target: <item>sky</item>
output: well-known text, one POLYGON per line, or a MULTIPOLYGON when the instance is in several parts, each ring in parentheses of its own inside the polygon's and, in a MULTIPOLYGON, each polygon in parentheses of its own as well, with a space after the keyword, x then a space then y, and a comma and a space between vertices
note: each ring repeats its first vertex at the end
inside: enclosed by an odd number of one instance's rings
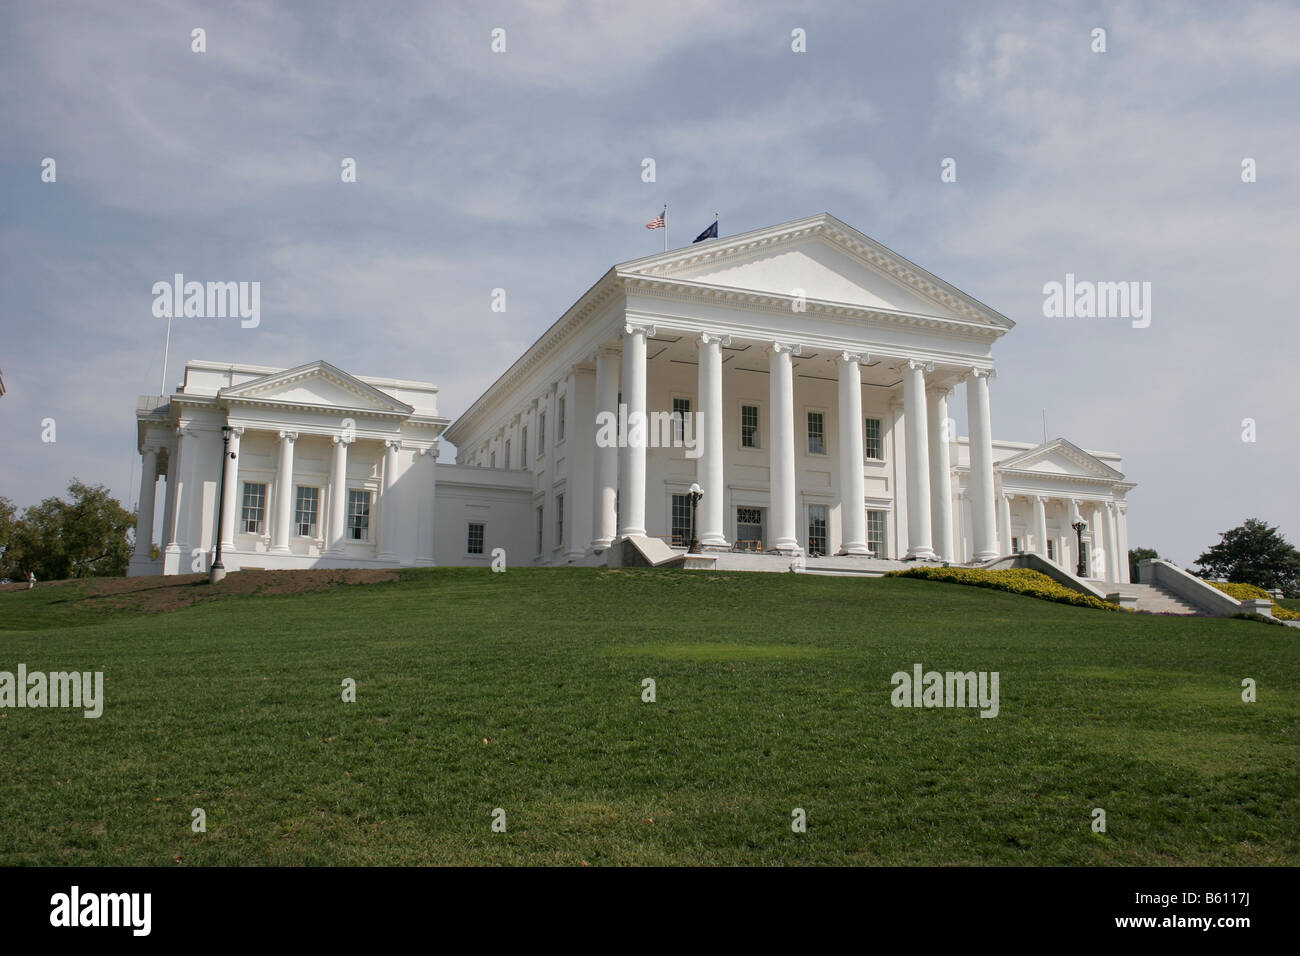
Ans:
MULTIPOLYGON (((436 382, 442 414, 454 419, 611 265, 662 250, 662 235, 643 226, 668 203, 671 246, 685 245, 719 213, 723 237, 827 211, 1018 322, 996 346, 991 408, 996 438, 1031 442, 1058 435, 1086 448, 1120 452, 1130 481, 1129 540, 1187 566, 1226 529, 1258 516, 1300 544, 1298 388, 1300 250, 1300 7, 1284 4, 931 3, 597 2, 333 3, 50 2, 4 4, 0 20, 0 494, 23 506, 63 492, 72 478, 106 485, 131 508, 140 489, 133 409, 162 382, 165 321, 153 316, 153 283, 172 278, 261 282, 261 320, 176 319, 166 379, 174 387, 188 358, 291 367, 321 358, 354 373, 436 382), (1151 321, 1043 316, 1045 283, 1078 280, 1151 282, 1151 321), (495 288, 507 290, 505 313, 490 309, 495 288), (356 182, 342 182, 343 159, 356 160, 356 182), (943 160, 955 160, 956 181, 941 181, 943 160), (655 182, 642 181, 644 158, 655 159, 655 182), (493 52, 493 30, 504 30, 505 52, 493 52)), ((961 389, 952 416, 966 422, 961 389)))

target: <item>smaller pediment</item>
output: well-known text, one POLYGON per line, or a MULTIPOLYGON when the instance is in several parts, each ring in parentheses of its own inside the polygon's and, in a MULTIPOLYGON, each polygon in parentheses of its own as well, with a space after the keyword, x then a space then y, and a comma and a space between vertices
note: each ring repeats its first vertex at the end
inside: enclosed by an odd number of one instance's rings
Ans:
POLYGON ((320 360, 294 368, 270 374, 219 390, 217 398, 236 404, 244 403, 316 409, 342 409, 355 412, 406 417, 413 413, 413 407, 326 362, 320 360))
POLYGON ((1000 471, 1036 474, 1053 477, 1071 477, 1117 481, 1123 480, 1123 474, 1067 440, 1058 438, 999 461, 995 466, 1000 471))

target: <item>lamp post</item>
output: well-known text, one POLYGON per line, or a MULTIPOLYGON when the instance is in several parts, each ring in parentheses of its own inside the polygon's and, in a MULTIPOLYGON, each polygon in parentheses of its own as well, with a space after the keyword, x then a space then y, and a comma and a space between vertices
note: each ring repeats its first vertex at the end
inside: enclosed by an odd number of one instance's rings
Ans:
POLYGON ((689 493, 691 504, 691 537, 687 553, 700 553, 700 543, 697 536, 697 523, 696 518, 698 502, 704 496, 698 483, 694 483, 690 486, 689 493))
POLYGON ((227 460, 234 457, 229 450, 229 441, 233 428, 227 424, 221 427, 223 443, 222 462, 219 478, 219 488, 217 524, 215 530, 216 543, 215 558, 210 570, 210 584, 216 584, 225 578, 226 572, 221 559, 222 530, 224 525, 224 492, 227 460))
POLYGON ((1076 576, 1082 578, 1085 574, 1082 540, 1082 534, 1087 524, 1081 520, 1077 520, 1070 525, 1076 531, 1077 547, 1077 554, 1078 558, 1076 568, 1076 576))

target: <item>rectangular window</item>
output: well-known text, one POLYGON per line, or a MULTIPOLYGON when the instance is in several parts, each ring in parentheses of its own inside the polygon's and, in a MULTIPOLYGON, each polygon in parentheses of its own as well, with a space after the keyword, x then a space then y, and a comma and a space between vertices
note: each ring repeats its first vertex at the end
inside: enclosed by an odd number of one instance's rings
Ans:
POLYGON ((521 467, 527 468, 526 456, 528 447, 528 429, 525 425, 521 431, 521 438, 520 442, 521 452, 521 467))
POLYGON ((372 498, 372 493, 367 490, 349 489, 348 494, 347 540, 364 541, 369 539, 369 533, 372 498))
POLYGON ((511 468, 511 442, 507 439, 504 444, 504 467, 508 469, 511 468))
POLYGON ((736 516, 737 523, 736 544, 741 550, 762 551, 763 527, 763 509, 742 507, 737 509, 736 516))
POLYGON ((295 518, 296 534, 300 536, 313 538, 317 537, 320 489, 316 487, 298 486, 296 490, 295 518))
POLYGON ((467 528, 467 543, 466 548, 467 554, 474 555, 482 555, 484 551, 485 525, 480 522, 469 522, 467 528))
POLYGON ((810 556, 824 556, 827 552, 828 507, 824 505, 809 505, 808 512, 808 552, 810 556))
POLYGON ((543 550, 544 540, 544 508, 540 506, 536 508, 536 548, 537 554, 541 554, 543 550))
POLYGON ((824 413, 817 411, 809 411, 807 415, 808 429, 808 453, 815 455, 826 455, 824 423, 824 413))
POLYGON ((878 558, 886 558, 886 512, 882 510, 867 510, 867 542, 869 550, 878 558))
POLYGON ((497 458, 496 453, 497 452, 493 451, 490 456, 490 461, 489 468, 496 468, 497 464, 497 458))
POLYGON ((1013 553, 1021 553, 1020 538, 1013 536, 1011 540, 1011 548, 1013 553))
POLYGON ((672 399, 673 405, 672 415, 674 440, 682 443, 687 439, 686 424, 691 414, 691 403, 689 398, 676 398, 672 399))
POLYGON ((671 544, 675 547, 688 547, 691 537, 691 515, 690 496, 686 494, 673 494, 671 498, 671 544))
POLYGON ((1056 550, 1055 546, 1056 542, 1050 538, 1046 541, 1047 547, 1047 556, 1049 560, 1056 561, 1056 550))
POLYGON ((759 408, 755 405, 741 405, 741 439, 742 447, 749 448, 760 448, 759 423, 759 408))
POLYGON ((879 460, 883 459, 881 440, 881 420, 877 418, 866 418, 865 423, 865 432, 864 451, 866 459, 879 460))
POLYGON ((1082 546, 1079 561, 1083 568, 1082 577, 1087 577, 1091 575, 1090 559, 1091 545, 1091 540, 1086 537, 1082 539, 1082 546))
POLYGON ((564 495, 561 494, 556 496, 555 500, 556 510, 556 547, 562 546, 564 539, 564 495))
POLYGON ((557 434, 556 439, 557 443, 562 442, 565 437, 566 405, 566 396, 561 395, 558 400, 557 415, 557 434))
POLYGON ((538 434, 537 455, 542 456, 545 452, 545 432, 546 416, 544 412, 539 414, 538 421, 538 434))
POLYGON ((260 535, 264 534, 266 497, 266 483, 243 482, 243 497, 241 519, 241 528, 243 533, 260 535))

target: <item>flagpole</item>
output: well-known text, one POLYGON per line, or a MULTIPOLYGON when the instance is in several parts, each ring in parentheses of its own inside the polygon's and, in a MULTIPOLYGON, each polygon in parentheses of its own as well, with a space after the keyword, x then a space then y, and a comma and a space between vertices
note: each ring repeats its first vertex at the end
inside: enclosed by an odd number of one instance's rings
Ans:
POLYGON ((664 228, 664 252, 668 252, 668 237, 667 214, 667 204, 665 203, 663 212, 664 228))
POLYGON ((167 370, 172 314, 173 310, 169 309, 167 317, 167 324, 160 389, 160 395, 167 396, 166 385, 167 370))

